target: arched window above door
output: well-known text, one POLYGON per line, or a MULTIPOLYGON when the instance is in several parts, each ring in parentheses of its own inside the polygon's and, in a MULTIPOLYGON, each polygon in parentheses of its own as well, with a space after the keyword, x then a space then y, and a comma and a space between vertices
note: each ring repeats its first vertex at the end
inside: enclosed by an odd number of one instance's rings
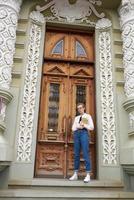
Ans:
POLYGON ((64 41, 63 39, 59 41, 58 41, 53 48, 51 54, 54 54, 63 55, 63 51, 64 41))
POLYGON ((76 52, 76 57, 87 57, 87 54, 85 49, 82 44, 78 41, 76 41, 76 48, 75 46, 76 52))
POLYGON ((65 32, 61 33, 58 31, 49 31, 47 35, 46 36, 46 41, 47 47, 45 44, 45 48, 44 55, 45 59, 52 59, 65 60, 65 61, 70 60, 72 61, 73 59, 74 62, 79 60, 81 61, 85 61, 94 62, 93 40, 92 38, 94 37, 89 34, 84 34, 80 35, 75 33, 70 32, 68 33, 65 32))

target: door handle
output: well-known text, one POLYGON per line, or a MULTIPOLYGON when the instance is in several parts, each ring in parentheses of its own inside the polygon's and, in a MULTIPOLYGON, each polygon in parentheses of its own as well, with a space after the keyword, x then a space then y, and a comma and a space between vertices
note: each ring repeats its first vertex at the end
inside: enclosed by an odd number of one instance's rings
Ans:
POLYGON ((68 118, 68 133, 71 134, 72 126, 72 117, 70 115, 68 118))
POLYGON ((66 115, 64 115, 64 117, 62 119, 62 132, 64 132, 65 134, 66 130, 66 115))

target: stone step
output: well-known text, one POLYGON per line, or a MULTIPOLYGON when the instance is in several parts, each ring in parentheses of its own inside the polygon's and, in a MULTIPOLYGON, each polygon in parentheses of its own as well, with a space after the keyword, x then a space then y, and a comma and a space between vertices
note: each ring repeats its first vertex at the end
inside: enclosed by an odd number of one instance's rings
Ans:
POLYGON ((70 181, 67 179, 35 178, 32 180, 13 180, 9 182, 9 189, 0 191, 0 199, 7 200, 100 200, 98 199, 105 200, 111 200, 109 199, 118 200, 116 199, 125 200, 134 199, 134 193, 126 192, 122 190, 124 190, 124 186, 121 182, 117 181, 111 181, 107 180, 103 181, 97 180, 92 180, 88 183, 84 184, 83 180, 74 181, 70 181))
POLYGON ((112 200, 110 199, 117 200, 117 199, 124 200, 134 199, 134 193, 129 192, 117 191, 107 191, 109 190, 103 191, 94 190, 90 191, 86 191, 81 188, 76 188, 75 190, 71 190, 71 188, 65 188, 61 190, 61 188, 58 189, 50 188, 51 189, 45 188, 45 190, 25 189, 15 189, 1 190, 0 193, 0 199, 3 200, 100 200, 98 199, 105 200, 112 200))
POLYGON ((94 189, 102 189, 107 190, 105 189, 114 190, 118 190, 120 191, 124 189, 124 184, 118 181, 112 181, 106 180, 108 181, 98 180, 92 180, 88 183, 84 183, 83 180, 71 181, 67 180, 69 179, 65 179, 43 178, 35 178, 32 180, 20 180, 22 181, 17 180, 13 180, 9 182, 9 188, 32 188, 36 189, 53 188, 61 188, 59 189, 66 188, 73 188, 73 189, 77 188, 81 188, 85 190, 94 189))

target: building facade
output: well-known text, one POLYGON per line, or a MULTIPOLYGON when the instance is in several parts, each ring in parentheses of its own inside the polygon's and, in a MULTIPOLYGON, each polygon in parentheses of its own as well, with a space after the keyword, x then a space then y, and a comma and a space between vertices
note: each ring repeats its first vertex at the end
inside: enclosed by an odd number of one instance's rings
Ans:
MULTIPOLYGON (((0 165, 1 187, 6 187, 11 183, 29 182, 36 178, 55 177, 66 178, 72 174, 73 170, 73 137, 71 131, 72 121, 76 114, 76 104, 81 101, 85 103, 87 112, 92 114, 95 125, 95 130, 90 133, 90 153, 92 165, 92 179, 125 182, 126 188, 130 190, 134 189, 134 76, 133 61, 134 47, 134 4, 132 0, 118 0, 114 1, 98 0, 69 0, 33 0, 10 0, 8 1, 0 0, 0 128, 0 165)), ((84 174, 84 168, 83 161, 81 158, 81 174, 84 174)))

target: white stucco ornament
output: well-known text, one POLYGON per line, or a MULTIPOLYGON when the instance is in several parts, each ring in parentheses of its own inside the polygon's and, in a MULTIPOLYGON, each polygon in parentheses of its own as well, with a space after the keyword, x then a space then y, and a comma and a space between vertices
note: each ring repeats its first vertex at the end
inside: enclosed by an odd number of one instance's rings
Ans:
POLYGON ((132 21, 134 17, 134 13, 133 15, 134 11, 134 0, 122 0, 121 6, 119 8, 120 22, 122 29, 123 27, 126 23, 127 23, 132 21))
POLYGON ((112 26, 112 24, 110 20, 106 18, 103 18, 99 20, 98 21, 96 24, 96 29, 104 29, 108 28, 112 26))
POLYGON ((15 12, 19 13, 21 4, 22 4, 22 0, 0 0, 0 5, 2 6, 6 6, 12 8, 15 12))
POLYGON ((130 128, 132 128, 133 130, 134 126, 134 112, 130 112, 132 113, 129 113, 129 119, 130 125, 129 123, 130 128))
POLYGON ((51 13, 52 11, 52 16, 47 16, 46 19, 48 20, 52 20, 57 19, 60 21, 66 21, 70 23, 76 21, 74 22, 82 23, 83 21, 87 21, 85 22, 92 25, 95 25, 95 23, 90 21, 89 18, 93 12, 95 16, 99 18, 102 18, 106 15, 103 13, 99 14, 95 7, 95 5, 99 6, 102 4, 101 0, 76 0, 76 2, 72 4, 72 3, 69 2, 69 0, 61 0, 63 1, 55 0, 49 1, 51 2, 46 1, 44 2, 47 2, 43 7, 39 6, 36 7, 37 11, 41 12, 46 10, 50 8, 51 13))
POLYGON ((122 32, 123 48, 123 57, 124 75, 125 83, 124 90, 126 95, 126 99, 123 105, 124 105, 125 110, 128 111, 129 115, 129 127, 130 129, 134 129, 134 102, 132 101, 134 98, 134 0, 122 0, 121 7, 120 5, 119 11, 121 28, 122 32))
POLYGON ((38 65, 40 52, 41 38, 42 31, 40 25, 35 23, 36 22, 42 22, 43 18, 37 14, 37 17, 35 12, 29 15, 31 16, 33 20, 30 30, 29 39, 29 43, 27 57, 27 61, 25 79, 24 89, 23 100, 21 115, 19 126, 18 140, 17 151, 17 161, 22 162, 30 162, 31 160, 32 139, 33 126, 34 120, 36 93, 37 88, 36 87, 38 75, 38 65), (38 20, 41 19, 41 21, 38 20))
MULTIPOLYGON (((98 42, 99 47, 100 77, 100 82, 101 86, 100 88, 101 102, 101 106, 102 134, 102 143, 103 151, 102 149, 103 155, 103 165, 111 165, 116 166, 117 164, 117 152, 116 131, 116 120, 115 115, 114 98, 114 94, 113 75, 112 54, 112 44, 110 32, 109 30, 99 31, 99 44, 98 42)), ((110 24, 110 23, 111 22, 107 23, 110 24)))
MULTIPOLYGON (((10 102, 12 98, 12 94, 10 92, 10 85, 12 80, 11 73, 13 65, 13 56, 15 52, 16 31, 17 27, 18 17, 22 0, 0 0, 0 128, 1 126, 1 122, 3 125, 5 118, 6 112, 7 100, 8 98, 8 103, 10 102)), ((1 129, 0 131, 1 133, 1 129)))
POLYGON ((11 81, 11 73, 13 62, 13 57, 15 50, 16 32, 17 27, 18 15, 22 1, 20 0, 0 0, 0 87, 3 88, 9 89, 11 81))
POLYGON ((31 19, 36 22, 39 23, 43 24, 44 22, 45 24, 45 19, 43 15, 44 14, 39 13, 41 12, 36 11, 32 11, 30 14, 30 19, 31 19))
POLYGON ((123 0, 121 6, 119 10, 121 27, 122 29, 123 50, 123 61, 124 69, 125 87, 124 86, 125 93, 127 98, 134 98, 134 60, 134 0, 123 0))

